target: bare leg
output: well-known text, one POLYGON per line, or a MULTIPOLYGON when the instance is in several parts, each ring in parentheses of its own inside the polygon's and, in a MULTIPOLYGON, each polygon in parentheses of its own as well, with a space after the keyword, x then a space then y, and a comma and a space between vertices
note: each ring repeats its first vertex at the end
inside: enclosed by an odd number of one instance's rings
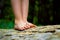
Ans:
POLYGON ((13 11, 14 11, 15 19, 20 21, 21 19, 22 21, 22 15, 21 4, 21 0, 11 0, 13 11))
POLYGON ((29 0, 22 0, 22 7, 23 19, 25 23, 27 21, 28 13, 28 12, 29 0))
POLYGON ((25 21, 24 23, 23 20, 22 14, 22 10, 21 7, 22 9, 21 5, 22 6, 21 2, 23 1, 21 0, 11 0, 12 6, 14 12, 15 18, 15 24, 19 25, 17 26, 19 27, 16 26, 17 29, 21 29, 22 30, 26 28, 27 28, 26 25, 25 21))
POLYGON ((27 23, 28 24, 30 25, 28 26, 36 26, 34 25, 31 23, 30 23, 27 21, 28 13, 29 1, 30 0, 22 0, 22 9, 23 17, 23 21, 27 23))

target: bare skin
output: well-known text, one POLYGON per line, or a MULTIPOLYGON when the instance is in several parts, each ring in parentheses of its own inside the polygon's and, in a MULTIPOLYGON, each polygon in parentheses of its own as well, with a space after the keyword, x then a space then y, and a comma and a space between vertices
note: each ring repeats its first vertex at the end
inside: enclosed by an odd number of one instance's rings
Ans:
POLYGON ((30 0, 22 0, 22 9, 23 21, 29 25, 30 26, 35 26, 31 23, 30 23, 27 21, 28 13, 29 1, 30 0))
POLYGON ((29 0, 11 0, 12 7, 14 12, 15 18, 15 25, 16 23, 15 28, 17 28, 19 30, 23 30, 31 28, 31 26, 36 26, 34 25, 33 24, 28 22, 27 20, 28 14, 28 12, 29 0))

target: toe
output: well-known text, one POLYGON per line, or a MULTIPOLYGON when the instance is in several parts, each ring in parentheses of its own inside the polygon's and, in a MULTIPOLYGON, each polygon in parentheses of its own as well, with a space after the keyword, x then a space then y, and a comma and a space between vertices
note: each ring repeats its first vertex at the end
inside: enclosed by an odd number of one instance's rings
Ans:
POLYGON ((28 27, 26 26, 23 28, 28 29, 28 27))
POLYGON ((29 23, 27 24, 31 27, 35 27, 35 25, 31 23, 29 23))
POLYGON ((30 28, 30 25, 27 24, 27 27, 30 28))
POLYGON ((25 26, 24 25, 23 30, 25 30, 25 26))
POLYGON ((25 28, 28 29, 30 28, 30 26, 26 24, 25 28))
POLYGON ((20 28, 23 30, 27 29, 25 27, 27 26, 24 26, 20 28))
POLYGON ((23 27, 20 27, 19 30, 23 30, 23 27))

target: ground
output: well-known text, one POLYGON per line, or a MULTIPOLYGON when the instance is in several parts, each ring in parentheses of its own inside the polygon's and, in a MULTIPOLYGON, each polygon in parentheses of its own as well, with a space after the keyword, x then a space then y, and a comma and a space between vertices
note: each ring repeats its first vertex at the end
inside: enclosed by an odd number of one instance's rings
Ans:
POLYGON ((34 28, 33 28, 26 30, 22 31, 18 31, 13 29, 0 29, 0 40, 60 40, 60 25, 49 25, 45 26, 41 26, 34 28))

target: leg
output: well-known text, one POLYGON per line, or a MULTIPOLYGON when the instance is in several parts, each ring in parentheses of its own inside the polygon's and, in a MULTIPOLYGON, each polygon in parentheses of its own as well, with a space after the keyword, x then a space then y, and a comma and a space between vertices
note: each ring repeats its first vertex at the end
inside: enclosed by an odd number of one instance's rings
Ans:
POLYGON ((14 11, 15 19, 20 21, 21 19, 22 21, 22 17, 21 6, 21 0, 11 0, 13 11, 14 11))
POLYGON ((15 28, 19 29, 18 30, 22 29, 20 30, 26 29, 23 27, 26 27, 26 23, 24 21, 23 23, 22 11, 21 7, 22 9, 21 5, 22 6, 21 2, 23 1, 21 0, 11 0, 12 5, 15 17, 15 24, 19 25, 17 26, 19 27, 15 26, 15 28))
POLYGON ((34 25, 33 24, 28 22, 27 20, 28 14, 28 12, 29 0, 22 0, 22 9, 23 17, 23 21, 27 23, 28 24, 30 25, 28 26, 36 26, 34 25))
POLYGON ((27 22, 28 12, 29 0, 22 0, 22 8, 23 18, 24 22, 27 22))

